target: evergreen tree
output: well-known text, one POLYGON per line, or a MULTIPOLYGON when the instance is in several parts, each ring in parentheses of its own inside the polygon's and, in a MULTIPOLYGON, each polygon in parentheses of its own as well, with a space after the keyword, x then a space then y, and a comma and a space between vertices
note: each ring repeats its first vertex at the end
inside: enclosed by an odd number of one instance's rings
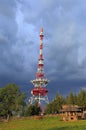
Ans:
POLYGON ((50 114, 53 113, 52 106, 53 108, 53 104, 52 103, 48 103, 46 106, 45 114, 46 112, 46 114, 50 114))
POLYGON ((66 98, 66 104, 73 104, 74 106, 75 102, 74 96, 72 92, 70 92, 70 93, 66 98))
POLYGON ((50 114, 51 112, 53 114, 54 112, 54 114, 59 112, 60 108, 61 109, 63 103, 64 105, 65 101, 63 97, 57 93, 55 97, 52 102, 47 105, 46 108, 46 113, 50 114))
POLYGON ((38 103, 34 103, 36 104, 32 104, 27 107, 25 111, 24 116, 31 116, 36 115, 40 115, 41 111, 41 109, 39 105, 38 107, 38 103))
POLYGON ((84 90, 80 90, 80 93, 79 91, 77 98, 78 96, 77 103, 78 105, 82 107, 86 107, 86 91, 84 90))

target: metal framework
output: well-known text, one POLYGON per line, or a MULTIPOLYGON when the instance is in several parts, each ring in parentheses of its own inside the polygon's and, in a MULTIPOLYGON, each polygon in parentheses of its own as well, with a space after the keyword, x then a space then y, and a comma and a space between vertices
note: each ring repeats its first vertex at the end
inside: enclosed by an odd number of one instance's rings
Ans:
POLYGON ((43 56, 43 36, 44 38, 43 32, 43 28, 41 28, 40 31, 40 48, 39 53, 38 66, 36 74, 36 79, 32 80, 31 79, 31 83, 35 86, 34 87, 31 91, 32 97, 31 95, 29 102, 30 100, 30 104, 35 103, 33 102, 38 101, 38 102, 40 105, 42 100, 43 101, 47 103, 49 102, 48 97, 47 95, 48 91, 46 88, 47 85, 49 81, 45 76, 44 67, 43 59, 44 61, 43 56))

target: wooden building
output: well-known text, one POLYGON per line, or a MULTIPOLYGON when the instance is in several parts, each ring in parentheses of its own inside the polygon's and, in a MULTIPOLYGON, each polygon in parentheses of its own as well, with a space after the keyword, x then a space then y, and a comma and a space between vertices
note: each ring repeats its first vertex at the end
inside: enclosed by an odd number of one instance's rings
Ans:
POLYGON ((62 120, 65 121, 70 121, 74 120, 74 121, 82 118, 82 110, 76 105, 63 105, 61 110, 60 111, 61 115, 62 113, 62 120))

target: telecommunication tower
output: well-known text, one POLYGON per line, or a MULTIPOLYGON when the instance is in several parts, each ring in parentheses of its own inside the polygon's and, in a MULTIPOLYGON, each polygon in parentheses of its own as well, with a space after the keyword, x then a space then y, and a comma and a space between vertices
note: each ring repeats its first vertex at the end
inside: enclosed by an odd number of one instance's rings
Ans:
POLYGON ((29 102, 30 100, 30 104, 33 104, 36 100, 40 105, 42 101, 43 101, 47 103, 49 102, 48 97, 47 95, 48 91, 46 88, 47 85, 49 81, 46 77, 45 74, 44 69, 44 65, 43 60, 44 62, 43 55, 43 39, 44 35, 43 32, 43 28, 41 28, 40 31, 40 48, 39 53, 38 66, 36 74, 36 79, 32 80, 31 79, 31 83, 35 86, 34 87, 31 91, 31 93, 32 97, 31 95, 29 102))

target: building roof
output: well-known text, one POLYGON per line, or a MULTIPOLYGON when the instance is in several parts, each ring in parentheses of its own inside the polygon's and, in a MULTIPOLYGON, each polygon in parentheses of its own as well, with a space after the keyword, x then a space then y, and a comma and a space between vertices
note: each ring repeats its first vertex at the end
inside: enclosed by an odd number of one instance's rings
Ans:
POLYGON ((61 110, 59 111, 62 112, 80 112, 82 110, 78 107, 80 106, 74 105, 70 105, 72 104, 68 105, 63 105, 61 110))

